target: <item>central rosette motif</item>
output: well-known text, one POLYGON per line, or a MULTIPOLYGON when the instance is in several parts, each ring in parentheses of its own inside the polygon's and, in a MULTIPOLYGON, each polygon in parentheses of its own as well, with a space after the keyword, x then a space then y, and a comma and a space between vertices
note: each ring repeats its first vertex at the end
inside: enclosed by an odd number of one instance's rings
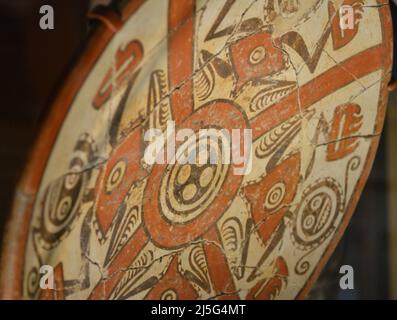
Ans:
POLYGON ((143 218, 146 232, 157 246, 170 249, 186 245, 190 241, 197 239, 207 232, 219 219, 231 204, 240 186, 242 175, 235 175, 236 169, 242 167, 231 161, 231 155, 238 150, 240 154, 244 154, 244 129, 249 128, 246 118, 239 108, 230 101, 222 100, 209 103, 201 107, 190 115, 187 119, 180 123, 177 128, 191 129, 194 134, 186 140, 177 142, 175 146, 175 153, 169 162, 162 164, 157 163, 153 166, 147 181, 144 195, 143 218), (236 141, 225 133, 236 129, 240 129, 236 141), (199 134, 205 131, 207 134, 199 134))
POLYGON ((202 213, 213 201, 217 195, 227 175, 229 164, 224 160, 230 157, 230 142, 224 134, 222 137, 214 134, 212 135, 194 135, 179 147, 172 162, 176 164, 168 164, 161 181, 160 194, 159 200, 163 214, 170 222, 177 223, 185 223, 194 219, 202 213))

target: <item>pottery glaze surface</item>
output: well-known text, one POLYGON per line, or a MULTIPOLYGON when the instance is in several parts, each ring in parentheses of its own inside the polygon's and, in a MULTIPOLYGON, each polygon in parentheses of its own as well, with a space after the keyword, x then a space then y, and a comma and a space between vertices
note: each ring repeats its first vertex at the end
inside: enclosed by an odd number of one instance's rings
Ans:
MULTIPOLYGON (((114 30, 103 24, 97 31, 55 102, 19 188, 6 239, 1 283, 3 296, 31 299, 206 299, 214 297, 226 299, 302 299, 310 289, 343 233, 353 212, 370 170, 383 124, 391 60, 392 39, 388 6, 378 6, 377 1, 321 0, 290 1, 148 0, 130 2, 121 8, 121 24, 114 30), (234 175, 234 164, 222 164, 220 160, 210 165, 168 163, 147 165, 143 160, 147 143, 144 138, 146 131, 155 128, 165 132, 169 121, 174 121, 176 128, 189 128, 196 132, 202 128, 252 129, 251 169, 244 175, 234 175), (42 290, 39 286, 41 265, 53 265, 56 290, 42 290), (354 29, 341 30, 340 5, 352 5, 355 13, 354 29)), ((175 148, 186 148, 185 142, 177 142, 175 148)))

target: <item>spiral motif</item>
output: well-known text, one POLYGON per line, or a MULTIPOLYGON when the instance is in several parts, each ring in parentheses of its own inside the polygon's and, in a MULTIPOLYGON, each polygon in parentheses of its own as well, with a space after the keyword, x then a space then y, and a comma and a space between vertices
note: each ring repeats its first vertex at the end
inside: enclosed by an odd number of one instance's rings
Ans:
POLYGON ((249 57, 249 62, 254 65, 258 64, 266 58, 266 50, 264 46, 260 45, 253 50, 252 51, 249 57))
POLYGON ((295 270, 296 274, 301 275, 305 274, 310 268, 310 264, 309 261, 303 259, 306 257, 304 255, 298 262, 295 266, 295 270))
POLYGON ((27 277, 27 286, 26 284, 27 291, 29 298, 33 299, 34 298, 39 287, 39 280, 40 278, 38 270, 36 267, 33 267, 29 272, 29 273, 27 277))
POLYGON ((160 300, 177 300, 178 298, 176 291, 173 289, 169 289, 165 291, 161 294, 160 300))

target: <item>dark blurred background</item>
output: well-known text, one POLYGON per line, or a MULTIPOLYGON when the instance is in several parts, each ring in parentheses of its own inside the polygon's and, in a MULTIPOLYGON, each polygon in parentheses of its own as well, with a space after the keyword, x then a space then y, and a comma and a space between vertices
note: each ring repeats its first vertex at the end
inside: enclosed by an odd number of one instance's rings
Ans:
POLYGON ((4 222, 9 214, 15 186, 20 176, 30 148, 38 132, 39 127, 48 106, 69 67, 73 64, 77 54, 81 50, 88 33, 88 27, 86 17, 89 5, 89 0, 0 0, 0 91, 1 97, 0 122, 0 234, 3 234, 4 222), (56 26, 54 30, 41 30, 39 26, 39 8, 46 3, 54 7, 56 26))
MULTIPOLYGON (((83 47, 90 30, 86 16, 90 7, 101 1, 77 0, 0 0, 0 89, 1 98, 0 120, 0 237, 3 233, 4 224, 9 214, 15 187, 28 156, 29 151, 50 103, 67 72, 73 64, 83 47), (42 31, 39 27, 39 8, 45 4, 53 5, 55 12, 55 30, 42 31)), ((393 94, 390 99, 386 125, 372 172, 352 220, 343 238, 308 299, 380 299, 397 298, 397 184, 397 149, 395 143, 397 139, 397 95, 393 94), (345 264, 351 265, 355 272, 355 290, 340 290, 339 285, 339 267, 345 264)))

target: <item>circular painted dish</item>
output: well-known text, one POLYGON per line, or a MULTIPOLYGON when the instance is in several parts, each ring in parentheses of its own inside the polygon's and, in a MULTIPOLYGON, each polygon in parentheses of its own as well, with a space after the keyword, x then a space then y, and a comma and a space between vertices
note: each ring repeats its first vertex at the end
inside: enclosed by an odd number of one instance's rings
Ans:
POLYGON ((338 0, 284 1, 185 0, 122 1, 117 9, 95 10, 90 17, 101 21, 79 62, 70 74, 56 99, 31 156, 17 194, 3 249, 1 290, 4 298, 85 299, 279 299, 302 298, 307 294, 347 226, 369 173, 383 124, 391 62, 391 24, 388 6, 378 6, 376 1, 338 0), (48 276, 52 270, 54 283, 52 290, 48 276))

